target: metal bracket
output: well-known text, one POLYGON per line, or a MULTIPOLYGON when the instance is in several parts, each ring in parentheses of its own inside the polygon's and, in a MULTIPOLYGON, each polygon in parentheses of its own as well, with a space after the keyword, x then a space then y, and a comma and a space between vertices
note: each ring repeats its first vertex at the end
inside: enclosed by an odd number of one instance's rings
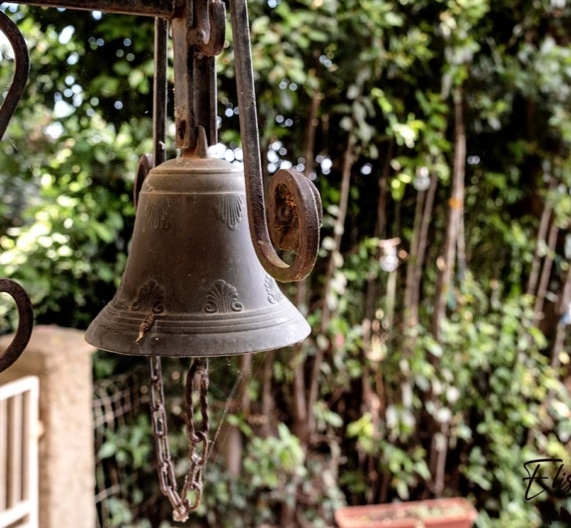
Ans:
POLYGON ((196 150, 198 129, 203 126, 210 145, 217 143, 217 90, 215 64, 215 57, 223 48, 225 36, 225 4, 218 0, 189 0, 180 14, 172 20, 172 34, 174 53, 175 95, 176 146, 183 151, 192 152, 196 150))
POLYGON ((7 37, 14 52, 15 62, 15 69, 11 85, 7 95, 0 109, 0 139, 2 138, 18 104, 23 94, 29 73, 29 56, 26 41, 17 27, 8 16, 0 11, 0 30, 7 37))
MULTIPOLYGON (((29 56, 26 42, 15 24, 4 13, 0 11, 0 29, 7 37, 13 49, 15 58, 15 69, 12 82, 5 99, 0 109, 0 140, 3 136, 10 120, 24 91, 29 71, 29 56)), ((30 300, 26 292, 20 285, 8 279, 0 279, 0 292, 7 293, 12 296, 17 306, 19 317, 18 327, 12 341, 5 351, 0 356, 0 372, 4 371, 18 359, 29 342, 33 326, 33 314, 30 300)))
POLYGON ((7 293, 12 296, 17 306, 19 318, 18 326, 15 334, 10 344, 0 356, 0 372, 4 371, 12 365, 20 356, 26 347, 30 339, 33 327, 33 313, 30 300, 25 290, 18 284, 8 279, 0 279, 0 292, 7 293))
POLYGON ((159 17, 169 20, 175 16, 176 4, 181 0, 131 0, 127 1, 123 0, 17 0, 13 3, 43 7, 66 8, 77 10, 100 11, 112 13, 159 17))
POLYGON ((264 196, 259 139, 247 4, 246 0, 230 0, 236 75, 239 109, 240 128, 243 146, 249 221, 251 237, 259 260, 268 273, 278 281, 287 282, 297 281, 306 277, 312 271, 319 249, 319 232, 322 217, 320 196, 312 182, 299 172, 293 169, 279 171, 273 178, 274 182, 270 194, 270 203, 269 212, 273 216, 271 237, 266 219, 266 206, 264 196), (281 249, 296 249, 296 254, 292 263, 288 264, 281 259, 272 244, 272 240, 281 249), (285 218, 275 217, 275 213, 288 210, 295 218, 285 218))

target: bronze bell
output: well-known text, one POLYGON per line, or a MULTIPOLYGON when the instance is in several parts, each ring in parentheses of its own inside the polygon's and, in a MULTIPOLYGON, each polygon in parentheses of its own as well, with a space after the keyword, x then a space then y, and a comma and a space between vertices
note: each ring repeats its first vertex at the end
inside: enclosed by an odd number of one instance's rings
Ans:
POLYGON ((274 279, 263 269, 256 255, 250 236, 246 206, 246 194, 243 171, 226 161, 192 154, 184 154, 152 169, 145 179, 139 196, 131 249, 120 287, 112 301, 106 305, 87 330, 86 340, 98 348, 118 353, 151 356, 204 357, 240 354, 274 349, 298 343, 308 336, 311 328, 299 312, 280 290, 274 279))

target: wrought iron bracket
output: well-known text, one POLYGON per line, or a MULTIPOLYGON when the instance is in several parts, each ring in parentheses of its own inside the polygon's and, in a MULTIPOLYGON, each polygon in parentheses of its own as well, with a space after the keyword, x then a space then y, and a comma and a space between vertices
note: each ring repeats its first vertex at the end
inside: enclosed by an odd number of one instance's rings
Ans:
MULTIPOLYGON (((15 24, 4 13, 0 12, 0 31, 5 34, 14 52, 15 68, 12 82, 0 110, 0 139, 3 137, 9 122, 24 92, 29 70, 29 57, 26 42, 15 24)), ((11 343, 0 356, 0 372, 4 371, 18 359, 29 342, 33 325, 33 314, 30 300, 26 292, 20 285, 8 279, 0 279, 0 292, 7 293, 12 296, 17 306, 19 318, 18 327, 11 343)))
MULTIPOLYGON (((313 269, 319 248, 319 231, 321 223, 321 203, 318 191, 309 179, 294 169, 280 170, 272 179, 267 208, 262 175, 249 24, 246 0, 230 0, 240 125, 243 147, 249 222, 252 241, 261 264, 271 276, 282 282, 298 281, 306 277, 313 269), (292 263, 286 263, 277 253, 274 244, 280 249, 296 251, 292 263), (269 214, 270 230, 266 214, 269 214)), ((186 152, 196 152, 198 146, 198 130, 202 127, 206 132, 209 145, 217 142, 216 107, 217 103, 215 61, 224 44, 225 8, 221 0, 189 0, 183 9, 172 22, 175 71, 175 111, 177 147, 186 152)))
POLYGON ((14 52, 15 68, 12 82, 5 99, 0 110, 0 139, 2 138, 18 104, 23 94, 29 73, 29 56, 26 42, 20 31, 10 18, 2 12, 0 12, 0 30, 7 38, 14 52))
POLYGON ((264 195, 252 59, 248 13, 246 0, 230 0, 230 5, 238 95, 240 127, 243 145, 246 186, 251 237, 259 259, 266 271, 277 280, 284 282, 298 281, 306 277, 313 270, 319 247, 319 231, 321 224, 321 201, 317 190, 310 180, 295 169, 283 170, 274 175, 267 209, 264 195), (272 241, 281 249, 296 249, 294 261, 289 264, 283 261, 275 250, 272 241), (270 234, 266 217, 266 209, 272 216, 272 237, 270 234), (277 217, 273 214, 279 211, 290 213, 277 217))
POLYGON ((20 285, 13 281, 8 279, 0 279, 0 292, 7 293, 12 296, 17 306, 19 318, 18 326, 15 334, 10 344, 0 355, 0 372, 4 371, 12 365, 20 356, 26 347, 30 339, 33 327, 33 313, 30 300, 26 292, 20 285))

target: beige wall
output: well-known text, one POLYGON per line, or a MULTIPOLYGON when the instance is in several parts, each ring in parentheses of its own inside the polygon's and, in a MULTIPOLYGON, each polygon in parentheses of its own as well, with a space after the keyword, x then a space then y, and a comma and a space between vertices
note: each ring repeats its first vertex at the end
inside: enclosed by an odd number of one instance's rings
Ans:
MULTIPOLYGON (((40 505, 39 528, 94 528, 96 519, 94 496, 95 479, 94 470, 92 407, 92 382, 91 355, 94 351, 93 347, 85 343, 82 331, 51 326, 37 326, 26 349, 18 361, 6 371, 0 374, 0 384, 27 375, 39 376, 40 387, 39 496, 40 505)), ((12 336, 3 336, 0 340, 0 350, 5 349, 12 336)))

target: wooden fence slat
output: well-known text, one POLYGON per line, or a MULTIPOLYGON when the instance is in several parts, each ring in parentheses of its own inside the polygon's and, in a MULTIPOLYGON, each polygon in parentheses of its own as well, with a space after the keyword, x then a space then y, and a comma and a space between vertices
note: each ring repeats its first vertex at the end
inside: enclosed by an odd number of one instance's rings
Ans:
POLYGON ((0 528, 14 527, 23 528, 38 528, 38 418, 39 381, 37 377, 28 376, 0 387, 0 528))
MULTIPOLYGON (((25 522, 25 518, 28 516, 31 505, 28 501, 23 501, 13 505, 10 509, 0 512, 0 527, 9 527, 13 525, 19 521, 25 522)), ((18 528, 24 525, 17 524, 18 528)))
POLYGON ((9 446, 8 469, 8 507, 10 508, 15 506, 22 501, 22 472, 23 442, 22 433, 23 415, 22 394, 12 396, 8 402, 9 416, 9 446))
MULTIPOLYGON (((7 475, 8 445, 8 420, 7 401, 3 399, 0 399, 0 475, 7 475)), ((7 506, 7 485, 0 485, 0 512, 4 511, 7 506)))
POLYGON ((39 432, 39 380, 33 377, 29 389, 24 395, 24 414, 26 418, 24 425, 24 437, 26 441, 26 450, 23 469, 25 477, 24 488, 24 498, 29 501, 31 507, 27 518, 30 528, 37 527, 39 523, 39 456, 38 452, 39 432))

